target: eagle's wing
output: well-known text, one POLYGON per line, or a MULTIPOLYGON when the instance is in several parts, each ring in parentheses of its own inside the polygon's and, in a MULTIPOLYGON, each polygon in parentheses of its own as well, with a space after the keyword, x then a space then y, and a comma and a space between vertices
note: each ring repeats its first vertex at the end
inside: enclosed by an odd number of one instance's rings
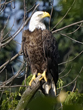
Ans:
POLYGON ((52 76, 55 83, 55 86, 58 80, 58 55, 59 57, 58 53, 58 49, 57 45, 56 40, 53 36, 51 32, 47 30, 43 30, 42 32, 43 46, 44 53, 47 63, 47 69, 48 75, 50 72, 52 76))

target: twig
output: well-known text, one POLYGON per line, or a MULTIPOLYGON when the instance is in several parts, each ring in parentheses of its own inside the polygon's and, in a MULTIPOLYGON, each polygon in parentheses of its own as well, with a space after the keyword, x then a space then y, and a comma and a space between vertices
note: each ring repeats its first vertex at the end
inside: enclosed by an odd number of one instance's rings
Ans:
POLYGON ((2 42, 4 42, 8 40, 9 38, 10 40, 10 37, 6 37, 8 38, 5 37, 9 34, 13 27, 14 26, 15 20, 14 21, 12 27, 11 27, 3 38, 2 42), (5 38, 6 38, 6 39, 5 40, 5 38))
POLYGON ((76 80, 73 88, 72 91, 73 92, 74 92, 76 87, 76 80))
POLYGON ((64 62, 58 64, 58 65, 62 65, 70 62, 74 60, 78 57, 83 53, 83 49, 79 54, 72 59, 64 62))
POLYGON ((64 78, 66 76, 70 73, 71 69, 66 73, 66 74, 60 77, 60 78, 64 78))
POLYGON ((49 31, 50 29, 50 25, 52 16, 53 10, 53 0, 51 4, 52 5, 51 14, 50 15, 49 26, 49 31))
POLYGON ((9 21, 10 15, 9 15, 6 21, 6 23, 1 31, 4 31, 9 21))
POLYGON ((4 86, 8 84, 14 80, 19 74, 20 76, 20 73, 24 65, 23 63, 22 65, 16 74, 7 80, 2 83, 0 87, 1 89, 2 87, 3 86, 4 86))
POLYGON ((12 9, 15 9, 15 0, 14 1, 14 8, 12 5, 12 1, 11 4, 12 9))
POLYGON ((83 70, 83 66, 82 66, 80 71, 73 81, 72 81, 69 83, 57 89, 58 90, 64 88, 68 86, 77 80, 77 79, 79 75, 82 71, 83 70))
POLYGON ((73 32, 67 33, 68 34, 72 34, 76 32, 76 30, 77 32, 79 28, 80 30, 80 28, 82 25, 82 23, 81 23, 78 28, 74 30, 73 32))
POLYGON ((59 24, 60 24, 67 15, 68 13, 71 9, 75 2, 75 0, 74 0, 72 4, 69 8, 68 10, 61 20, 53 27, 51 31, 53 31, 58 25, 59 24))
POLYGON ((12 88, 23 87, 27 87, 27 85, 13 85, 9 86, 1 86, 0 89, 3 88, 12 88))
POLYGON ((19 53, 18 53, 13 57, 9 60, 4 63, 4 64, 0 66, 0 71, 3 67, 4 69, 4 65, 5 67, 9 62, 14 60, 16 58, 21 54, 22 50, 20 50, 19 53))
POLYGON ((1 71, 0 69, 0 73, 1 73, 5 70, 6 66, 5 65, 2 69, 1 71))
POLYGON ((27 23, 33 14, 36 9, 39 5, 40 4, 36 5, 32 13, 32 14, 24 23, 19 29, 20 30, 17 30, 15 34, 10 38, 12 39, 10 39, 4 43, 0 45, 0 49, 1 48, 5 46, 16 37, 19 33, 24 27, 27 23))
POLYGON ((69 25, 63 27, 56 30, 52 31, 53 34, 57 32, 61 31, 65 29, 78 24, 83 23, 83 20, 76 22, 69 25))
POLYGON ((83 42, 81 42, 72 38, 65 34, 61 33, 60 32, 61 35, 66 37, 75 42, 83 45, 83 42))
MULTIPOLYGON (((4 7, 1 5, 0 6, 2 6, 2 8, 0 10, 0 14, 3 12, 6 6, 5 4, 4 7)), ((5 1, 6 3, 6 0, 5 1)))
POLYGON ((77 75, 75 79, 69 83, 57 89, 58 90, 64 88, 68 86, 77 80, 77 79, 79 75, 77 75))
POLYGON ((27 13, 31 11, 31 9, 32 11, 35 6, 36 6, 36 2, 27 12, 27 13))
POLYGON ((67 66, 67 65, 66 63, 65 68, 58 74, 60 75, 64 72, 67 66))
POLYGON ((1 5, 5 5, 14 1, 15 0, 13 0, 6 2, 6 0, 5 1, 4 3, 1 3, 1 5))

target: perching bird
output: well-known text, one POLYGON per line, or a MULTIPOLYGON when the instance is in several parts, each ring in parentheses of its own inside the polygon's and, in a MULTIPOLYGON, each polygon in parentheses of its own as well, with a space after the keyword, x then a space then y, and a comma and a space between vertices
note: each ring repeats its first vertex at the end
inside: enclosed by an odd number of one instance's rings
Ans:
POLYGON ((24 31, 22 37, 22 46, 24 57, 25 57, 27 62, 29 61, 30 63, 31 71, 33 75, 33 76, 29 84, 31 86, 32 81, 36 79, 35 78, 38 74, 38 73, 42 74, 42 77, 41 80, 43 77, 46 83, 43 85, 42 89, 45 94, 52 94, 53 96, 56 95, 56 86, 58 78, 58 50, 56 40, 53 36, 51 32, 52 31, 47 30, 45 24, 43 23, 43 19, 46 17, 50 17, 50 14, 47 12, 40 11, 36 11, 32 16, 29 23, 29 29, 24 31))

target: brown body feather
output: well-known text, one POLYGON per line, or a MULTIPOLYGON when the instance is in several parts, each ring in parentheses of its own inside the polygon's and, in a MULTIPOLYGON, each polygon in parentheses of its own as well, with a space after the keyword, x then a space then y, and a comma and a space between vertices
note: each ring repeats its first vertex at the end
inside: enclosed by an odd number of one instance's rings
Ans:
POLYGON ((23 43, 23 51, 25 58, 28 57, 29 59, 30 64, 32 73, 33 75, 35 72, 40 73, 38 72, 42 73, 46 67, 46 62, 44 56, 43 46, 42 37, 42 31, 40 30, 36 30, 33 32, 28 31, 30 30, 25 30, 23 33, 23 41, 22 39, 23 43))
MULTIPOLYGON (((58 51, 56 41, 51 32, 47 30, 36 29, 32 32, 28 31, 30 30, 26 30, 23 32, 22 41, 22 47, 24 55, 24 58, 25 56, 27 63, 29 58, 29 60, 32 73, 33 74, 39 73, 43 73, 43 72, 46 68, 47 72, 47 76, 49 76, 51 73, 51 75, 53 78, 55 85, 56 85, 58 78, 58 60, 57 62, 58 58, 58 51)), ((49 79, 51 78, 47 78, 49 79)))

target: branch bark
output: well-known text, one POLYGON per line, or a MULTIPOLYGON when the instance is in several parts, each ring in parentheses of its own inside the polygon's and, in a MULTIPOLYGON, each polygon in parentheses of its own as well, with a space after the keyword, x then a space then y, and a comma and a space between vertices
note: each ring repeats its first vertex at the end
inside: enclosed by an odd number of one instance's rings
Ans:
MULTIPOLYGON (((15 110, 25 110, 32 97, 33 97, 36 92, 40 87, 41 85, 39 80, 41 76, 40 74, 35 80, 36 81, 33 81, 31 86, 27 86, 29 87, 26 89, 21 97, 21 98, 15 110)), ((42 84, 43 84, 43 83, 42 82, 42 84)))

